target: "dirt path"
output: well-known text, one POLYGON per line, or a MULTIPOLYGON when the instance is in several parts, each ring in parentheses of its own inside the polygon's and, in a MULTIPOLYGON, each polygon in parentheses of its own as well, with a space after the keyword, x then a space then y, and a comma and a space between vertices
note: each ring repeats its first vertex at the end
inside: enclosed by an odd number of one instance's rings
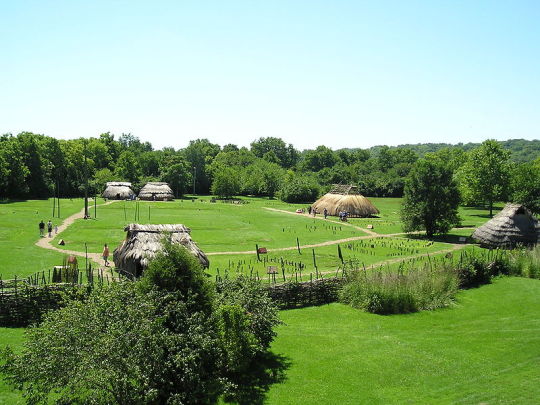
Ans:
POLYGON ((319 216, 315 216, 305 213, 302 214, 285 210, 267 207, 262 208, 272 211, 300 216, 306 217, 308 218, 320 220, 354 228, 368 234, 372 236, 378 236, 381 235, 371 230, 360 227, 352 224, 348 222, 339 221, 327 218, 327 219, 319 214, 319 216))
MULTIPOLYGON (((344 226, 348 226, 368 234, 366 235, 346 238, 305 245, 301 245, 300 249, 314 248, 339 244, 354 241, 373 238, 397 238, 407 233, 381 234, 377 233, 371 230, 365 229, 347 222, 339 221, 318 216, 314 216, 307 214, 299 214, 294 212, 267 207, 263 207, 268 210, 287 214, 300 215, 308 219, 315 219, 333 223, 344 226)), ((386 260, 370 265, 369 268, 375 268, 409 259, 452 252, 461 249, 467 245, 461 244, 450 244, 451 248, 445 249, 438 251, 390 259, 386 260)), ((47 249, 56 251, 63 254, 74 255, 81 257, 86 257, 86 253, 72 250, 61 249, 51 244, 52 239, 47 237, 39 239, 36 243, 37 246, 47 249)), ((58 228, 57 236, 62 232, 77 219, 82 219, 84 216, 84 207, 80 212, 67 217, 58 228)), ((206 256, 225 255, 232 255, 255 254, 253 249, 248 251, 207 252, 206 256)), ((100 253, 88 253, 88 258, 96 263, 101 267, 104 267, 104 262, 100 253)), ((276 252, 297 250, 297 246, 269 249, 268 252, 276 252)), ((109 201, 99 206, 108 205, 118 201, 109 201)), ((321 271, 322 274, 332 273, 334 271, 321 271)), ((422 232, 412 232, 416 234, 422 232)))
MULTIPOLYGON (((53 239, 46 236, 39 239, 35 244, 40 247, 46 249, 52 250, 68 255, 75 255, 81 257, 86 257, 86 253, 72 250, 61 249, 51 244, 53 239)), ((55 237, 65 230, 70 225, 76 220, 84 218, 84 208, 79 212, 74 214, 66 218, 58 227, 58 231, 55 237)), ((88 253, 88 258, 96 263, 100 266, 104 267, 104 262, 102 258, 100 253, 88 253)), ((112 200, 97 206, 103 206, 111 204, 117 202, 117 201, 112 200)))

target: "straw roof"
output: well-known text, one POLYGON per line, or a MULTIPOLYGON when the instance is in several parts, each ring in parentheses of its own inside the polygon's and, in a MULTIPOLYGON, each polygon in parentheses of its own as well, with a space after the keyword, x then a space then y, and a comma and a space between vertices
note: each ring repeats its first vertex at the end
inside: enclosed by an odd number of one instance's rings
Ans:
POLYGON ((130 198, 135 194, 131 188, 131 182, 106 182, 106 188, 102 195, 104 198, 113 199, 126 199, 130 198))
POLYGON ((358 189, 356 186, 348 185, 333 185, 331 191, 320 198, 312 206, 312 208, 317 210, 317 212, 322 213, 326 207, 329 215, 338 216, 340 212, 348 212, 350 217, 368 217, 374 215, 379 214, 379 210, 365 197, 360 194, 358 189))
POLYGON ((529 245, 538 243, 540 236, 540 224, 538 220, 532 216, 531 212, 523 205, 508 203, 502 210, 489 221, 475 230, 472 236, 483 245, 491 247, 511 248, 520 244, 529 245))
POLYGON ((140 191, 138 197, 142 200, 156 200, 160 201, 167 200, 174 200, 174 195, 172 190, 168 184, 164 182, 148 182, 140 191))
POLYGON ((191 238, 190 234, 191 230, 187 227, 181 224, 168 224, 150 225, 130 224, 123 229, 127 232, 126 239, 113 251, 113 257, 116 268, 127 274, 134 276, 140 276, 143 270, 148 266, 149 262, 162 248, 161 242, 164 237, 168 237, 172 243, 180 244, 187 248, 201 263, 206 269, 209 265, 209 261, 207 257, 191 238))

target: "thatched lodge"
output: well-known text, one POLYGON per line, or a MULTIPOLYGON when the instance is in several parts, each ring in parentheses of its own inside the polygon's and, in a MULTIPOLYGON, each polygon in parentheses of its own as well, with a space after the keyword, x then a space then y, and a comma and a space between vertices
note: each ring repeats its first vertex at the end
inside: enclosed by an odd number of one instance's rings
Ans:
POLYGON ((135 194, 131 188, 131 182, 106 182, 106 188, 102 195, 103 198, 120 200, 131 199, 135 194))
POLYGON ((311 207, 319 213, 323 213, 324 209, 327 209, 328 215, 339 216, 339 212, 347 212, 349 217, 367 217, 379 214, 379 210, 365 197, 361 195, 356 186, 350 185, 340 185, 334 184, 330 192, 326 194, 316 201, 311 207))
POLYGON ((141 189, 138 196, 140 200, 169 201, 174 199, 174 195, 172 190, 168 184, 164 182, 149 182, 141 189))
POLYGON ((180 244, 187 248, 201 263, 206 269, 209 265, 209 261, 207 257, 191 238, 190 233, 191 230, 182 224, 168 224, 150 225, 130 224, 123 229, 128 232, 125 239, 113 252, 113 258, 116 268, 124 274, 137 277, 141 275, 144 269, 148 267, 149 261, 161 250, 162 246, 161 242, 163 238, 169 238, 173 244, 180 244))
POLYGON ((518 245, 532 245, 538 243, 540 236, 540 223, 527 208, 519 204, 508 203, 501 211, 485 224, 476 229, 472 236, 475 239, 482 245, 486 247, 501 248, 512 248, 518 245))

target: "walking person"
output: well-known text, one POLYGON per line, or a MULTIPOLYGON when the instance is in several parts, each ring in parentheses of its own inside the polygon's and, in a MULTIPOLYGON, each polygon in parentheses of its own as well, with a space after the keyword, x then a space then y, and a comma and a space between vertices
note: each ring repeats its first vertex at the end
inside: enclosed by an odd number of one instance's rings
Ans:
POLYGON ((326 207, 325 207, 323 211, 324 215, 324 219, 327 219, 328 211, 326 207))
POLYGON ((109 249, 107 244, 104 244, 104 248, 102 254, 103 259, 106 267, 107 266, 109 265, 108 259, 109 255, 110 254, 109 249))
POLYGON ((49 220, 47 224, 48 235, 50 239, 52 236, 52 232, 53 226, 51 220, 49 220))
POLYGON ((43 220, 41 220, 40 224, 39 222, 39 227, 40 237, 44 237, 45 224, 43 220))

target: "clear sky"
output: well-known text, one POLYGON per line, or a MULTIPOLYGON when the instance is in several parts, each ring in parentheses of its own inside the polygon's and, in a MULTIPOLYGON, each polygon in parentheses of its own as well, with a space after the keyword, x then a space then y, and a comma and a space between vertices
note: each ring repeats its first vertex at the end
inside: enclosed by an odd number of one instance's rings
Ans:
POLYGON ((421 0, 371 1, 254 1, 132 1, 50 1, 0 0, 0 133, 30 131, 65 139, 94 136, 109 130, 118 135, 127 131, 159 148, 164 146, 185 147, 191 139, 206 138, 218 144, 234 143, 243 146, 262 136, 278 136, 302 150, 323 144, 333 148, 432 142, 478 142, 487 138, 506 139, 517 138, 540 139, 540 1, 421 0))

